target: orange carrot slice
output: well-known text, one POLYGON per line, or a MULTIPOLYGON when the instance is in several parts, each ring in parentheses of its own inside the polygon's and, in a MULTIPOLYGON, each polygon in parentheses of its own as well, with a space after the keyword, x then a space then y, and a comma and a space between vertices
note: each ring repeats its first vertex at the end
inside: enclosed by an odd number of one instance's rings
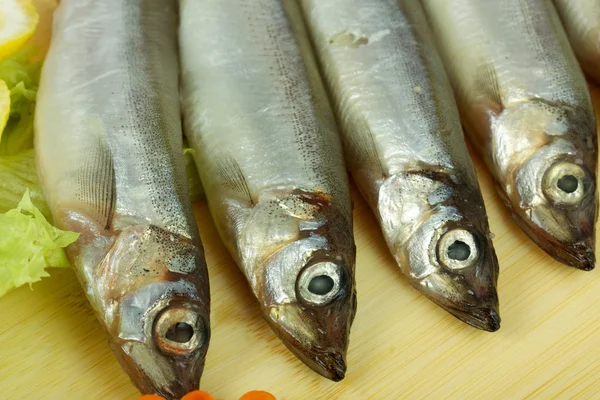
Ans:
POLYGON ((191 392, 184 396, 181 400, 214 400, 214 399, 209 393, 204 391, 197 390, 192 392, 191 392))
POLYGON ((239 400, 276 400, 276 398, 271 394, 265 391, 250 391, 243 395, 239 400))

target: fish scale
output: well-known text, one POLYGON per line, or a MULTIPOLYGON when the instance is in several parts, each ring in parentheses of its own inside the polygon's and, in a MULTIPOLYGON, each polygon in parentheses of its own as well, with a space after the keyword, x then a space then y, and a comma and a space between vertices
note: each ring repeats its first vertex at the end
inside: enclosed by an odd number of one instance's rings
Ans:
POLYGON ((177 1, 148 2, 141 0, 124 1, 62 0, 55 13, 52 42, 43 68, 35 117, 35 147, 41 186, 58 227, 80 233, 80 239, 67 248, 67 253, 117 358, 136 386, 144 393, 157 393, 169 399, 178 399, 198 386, 210 337, 209 318, 210 299, 206 266, 197 227, 187 193, 187 185, 182 153, 182 132, 178 97, 177 20, 177 1), (168 332, 178 332, 178 326, 194 334, 186 341, 168 332))

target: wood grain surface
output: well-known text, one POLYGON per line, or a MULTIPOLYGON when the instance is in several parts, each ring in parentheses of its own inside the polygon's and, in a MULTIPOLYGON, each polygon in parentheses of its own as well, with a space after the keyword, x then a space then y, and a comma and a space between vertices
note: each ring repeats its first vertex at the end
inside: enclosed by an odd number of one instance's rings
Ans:
MULTIPOLYGON (((279 400, 304 399, 431 399, 600 398, 600 271, 583 272, 558 264, 534 245, 515 225, 496 194, 491 177, 483 168, 479 157, 475 158, 501 268, 499 281, 502 327, 497 333, 488 333, 471 328, 443 311, 413 289, 403 277, 387 249, 375 219, 353 188, 357 258, 358 309, 351 336, 347 378, 339 383, 330 382, 309 370, 284 347, 261 318, 258 307, 241 274, 221 243, 204 202, 194 205, 210 271, 212 302, 212 341, 201 386, 219 399, 234 400, 251 389, 270 390, 279 400)), ((48 399, 135 400, 139 395, 117 363, 72 271, 68 269, 53 269, 50 277, 33 286, 33 291, 24 286, 0 298, 0 399, 48 399)), ((48 39, 48 15, 55 0, 38 0, 46 16, 36 40, 42 43, 48 39)), ((600 105, 600 91, 592 87, 597 110, 600 105)))

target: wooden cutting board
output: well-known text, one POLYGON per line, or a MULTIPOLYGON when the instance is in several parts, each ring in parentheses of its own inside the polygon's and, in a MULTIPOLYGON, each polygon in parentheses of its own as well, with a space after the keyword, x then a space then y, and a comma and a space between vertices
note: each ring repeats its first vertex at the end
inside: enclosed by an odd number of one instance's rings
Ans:
MULTIPOLYGON (((239 271, 219 239, 204 202, 194 205, 210 271, 212 302, 212 341, 201 386, 219 399, 234 400, 251 389, 269 390, 280 400, 309 399, 482 398, 600 398, 600 277, 600 271, 583 272, 558 264, 534 245, 515 225, 496 194, 491 177, 482 167, 481 159, 475 158, 501 268, 499 283, 502 327, 497 333, 483 332, 469 327, 443 311, 412 288, 403 277, 387 249, 375 219, 353 189, 357 260, 358 310, 351 335, 347 378, 339 383, 330 382, 309 370, 284 347, 261 318, 258 306, 239 271)), ((134 400, 139 395, 115 360, 72 271, 67 269, 51 270, 52 277, 34 285, 32 290, 25 286, 0 298, 0 400, 41 399, 134 400)), ((49 38, 49 13, 55 0, 37 0, 45 15, 37 40, 41 44, 49 38)), ((600 107, 600 91, 592 87, 596 107, 600 107)))

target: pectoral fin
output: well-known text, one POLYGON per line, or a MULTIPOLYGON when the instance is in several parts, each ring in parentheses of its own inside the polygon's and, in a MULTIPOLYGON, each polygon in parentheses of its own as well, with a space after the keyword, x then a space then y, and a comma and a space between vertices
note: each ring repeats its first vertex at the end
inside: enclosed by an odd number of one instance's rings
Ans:
POLYGON ((111 225, 116 202, 116 186, 112 152, 108 143, 102 126, 96 126, 102 122, 94 119, 91 123, 90 132, 94 137, 87 149, 85 150, 84 155, 86 162, 77 178, 80 190, 78 196, 79 200, 88 206, 87 209, 91 211, 91 217, 97 221, 105 230, 109 229, 111 225))

